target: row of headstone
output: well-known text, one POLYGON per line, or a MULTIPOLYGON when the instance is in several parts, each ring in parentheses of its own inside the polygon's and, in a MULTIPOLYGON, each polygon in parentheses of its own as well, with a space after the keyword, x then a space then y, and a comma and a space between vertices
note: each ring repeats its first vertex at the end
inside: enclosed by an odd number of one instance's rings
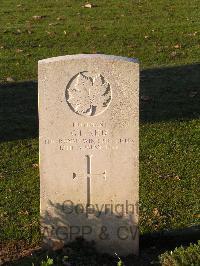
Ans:
POLYGON ((99 251, 114 254, 126 255, 131 253, 138 254, 138 230, 138 161, 139 147, 138 134, 139 128, 138 124, 139 76, 139 65, 137 60, 123 57, 102 55, 69 55, 39 61, 39 101, 40 157, 41 195, 41 207, 42 227, 45 241, 49 246, 58 241, 65 243, 71 242, 80 236, 89 241, 94 240, 99 251))

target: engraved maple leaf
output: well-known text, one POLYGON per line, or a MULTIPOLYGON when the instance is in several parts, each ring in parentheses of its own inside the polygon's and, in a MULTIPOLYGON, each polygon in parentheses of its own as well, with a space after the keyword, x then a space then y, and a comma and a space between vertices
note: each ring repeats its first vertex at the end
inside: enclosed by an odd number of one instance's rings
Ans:
POLYGON ((69 87, 67 93, 68 93, 67 100, 72 110, 77 113, 89 116, 92 116, 97 114, 103 111, 103 110, 109 103, 111 99, 111 92, 109 83, 105 81, 104 77, 100 74, 97 75, 93 78, 87 76, 83 73, 79 73, 72 83, 69 87))

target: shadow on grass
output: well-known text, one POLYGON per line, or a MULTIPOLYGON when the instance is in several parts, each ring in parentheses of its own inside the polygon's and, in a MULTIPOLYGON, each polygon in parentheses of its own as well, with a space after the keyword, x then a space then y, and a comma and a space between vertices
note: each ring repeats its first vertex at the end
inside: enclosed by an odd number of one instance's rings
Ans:
MULTIPOLYGON (((148 69, 141 72, 140 89, 141 98, 140 103, 140 119, 142 123, 171 120, 185 120, 199 117, 200 113, 200 91, 199 87, 200 81, 200 64, 176 67, 148 69)), ((1 101, 0 110, 0 120, 1 126, 0 141, 14 140, 18 139, 33 138, 38 136, 38 124, 37 101, 37 82, 31 81, 25 82, 0 84, 0 97, 1 101)))
MULTIPOLYGON (((200 64, 195 64, 193 65, 189 65, 177 67, 149 69, 141 71, 140 86, 140 92, 141 96, 140 101, 140 117, 141 123, 171 120, 184 120, 198 118, 200 114, 200 91, 199 87, 200 81, 200 64)), ((1 126, 0 137, 0 141, 4 141, 29 138, 33 138, 38 136, 38 124, 37 101, 37 82, 29 81, 25 82, 0 84, 0 97, 1 101, 0 106, 0 120, 1 126)))
MULTIPOLYGON (((69 266, 78 265, 94 265, 117 266, 118 257, 112 257, 105 254, 102 257, 102 254, 98 254, 93 244, 89 242, 84 241, 80 238, 75 241, 67 246, 64 246, 61 250, 53 251, 41 249, 34 249, 26 256, 22 256, 23 258, 10 262, 4 263, 3 266, 32 266, 32 262, 36 266, 40 266, 41 260, 46 260, 47 256, 54 259, 54 262, 58 261, 62 261, 63 257, 67 255, 71 264, 64 264, 69 266), (84 262, 84 264, 76 264, 77 260, 84 262), (91 261, 96 261, 94 262, 98 264, 91 264, 91 261)), ((166 251, 170 251, 175 249, 177 247, 181 246, 187 247, 191 243, 196 243, 200 238, 200 232, 197 227, 192 227, 184 229, 167 231, 169 233, 159 232, 158 234, 148 235, 141 236, 140 241, 140 256, 137 258, 131 255, 125 258, 122 257, 122 260, 126 266, 139 266, 160 265, 159 262, 158 256, 162 254, 166 251)), ((55 263, 54 265, 65 265, 63 264, 55 263)))
POLYGON ((141 78, 140 89, 141 94, 140 111, 140 116, 141 122, 151 122, 173 120, 184 120, 196 118, 199 118, 200 114, 200 64, 195 64, 193 65, 188 65, 175 67, 165 68, 148 69, 141 72, 141 78))
MULTIPOLYGON (((70 266, 74 265, 95 266, 101 265, 110 266, 117 266, 118 258, 115 253, 119 254, 121 250, 124 253, 132 253, 134 244, 136 251, 139 234, 138 233, 138 227, 135 222, 135 215, 133 211, 129 212, 121 209, 115 213, 113 211, 114 206, 108 204, 104 204, 99 206, 97 204, 91 205, 89 209, 85 204, 77 204, 79 205, 69 204, 68 200, 62 204, 50 202, 50 200, 42 204, 45 204, 46 209, 41 217, 41 227, 44 238, 44 247, 46 251, 42 250, 35 252, 32 256, 28 256, 22 260, 17 261, 7 265, 27 265, 32 261, 35 266, 39 266, 42 259, 46 258, 48 253, 50 258, 54 259, 55 265, 66 265, 70 266), (67 256, 68 265, 63 263, 63 258, 67 256), (103 255, 96 251, 96 246, 103 254, 103 255), (96 238, 96 242, 92 241, 96 238), (105 254, 109 252, 111 255, 105 254)), ((135 263, 139 263, 139 259, 135 256, 130 256, 135 263)))
POLYGON ((37 83, 33 81, 24 82, 0 84, 0 129, 1 127, 0 134, 0 142, 5 141, 21 139, 29 138, 33 138, 38 136, 38 132, 37 95, 37 83))
MULTIPOLYGON (((113 208, 109 209, 109 206, 106 207, 106 211, 102 211, 102 208, 96 208, 101 211, 101 215, 99 215, 99 211, 92 209, 92 212, 86 212, 86 207, 82 212, 81 204, 72 206, 65 203, 62 204, 58 203, 55 204, 49 201, 47 210, 41 218, 43 235, 44 235, 44 243, 48 244, 47 246, 53 248, 55 239, 63 241, 66 245, 62 255, 62 256, 66 255, 69 256, 71 265, 117 265, 117 259, 114 255, 115 253, 120 254, 120 250, 124 249, 123 252, 132 251, 138 240, 138 227, 134 221, 137 210, 134 209, 134 212, 129 213, 125 211, 121 215, 112 213, 113 208), (105 254, 103 256, 96 251, 95 246, 102 252, 106 252, 110 251, 113 256, 109 256, 105 254), (103 233, 103 236, 108 236, 108 239, 105 238, 101 239, 101 232, 100 228, 104 228, 105 226, 107 235, 103 233), (76 237, 81 237, 91 242, 80 241, 76 242, 76 237), (80 257, 80 261, 83 264, 79 264, 77 257, 80 257), (98 244, 90 240, 97 239, 98 244), (67 244, 68 241, 75 241, 74 242, 67 244), (111 235, 112 241, 108 241, 111 235), (71 249, 71 254, 67 248, 66 247, 71 249), (92 234, 95 232, 100 232, 98 233, 92 234)), ((139 257, 132 255, 124 257, 120 256, 125 264, 127 266, 152 265, 152 262, 158 263, 158 256, 168 250, 173 250, 180 245, 187 246, 191 243, 196 243, 200 238, 200 225, 179 229, 163 230, 163 231, 146 234, 140 236, 140 252, 139 257)))
MULTIPOLYGON (((90 228, 99 228, 99 225, 108 225, 108 229, 112 229, 114 224, 118 227, 122 224, 126 226, 127 222, 126 218, 122 216, 121 218, 103 212, 99 217, 99 213, 93 212, 92 216, 88 215, 85 211, 77 214, 74 210, 78 210, 78 206, 74 206, 72 214, 68 212, 72 210, 71 206, 60 204, 54 204, 50 202, 50 206, 41 219, 45 223, 42 227, 45 236, 44 241, 49 244, 50 248, 33 250, 27 255, 22 258, 12 262, 3 264, 6 266, 30 266, 33 262, 35 266, 40 266, 41 261, 46 259, 48 256, 54 260, 55 265, 66 265, 70 266, 75 265, 82 265, 87 266, 91 265, 96 266, 100 265, 111 266, 117 266, 118 257, 105 254, 103 255, 97 252, 95 248, 95 242, 91 241, 84 241, 82 237, 84 232, 86 239, 92 231, 88 230, 90 228), (73 240, 78 237, 76 240, 63 246, 63 241, 73 240), (66 255, 68 264, 63 264, 63 259, 66 255)), ((180 245, 187 246, 191 243, 197 242, 200 238, 200 230, 199 226, 193 226, 193 227, 174 230, 163 231, 149 234, 145 234, 140 237, 140 256, 138 257, 132 255, 125 257, 120 257, 126 266, 158 265, 158 256, 168 250, 168 251, 173 250, 180 245)), ((124 248, 126 248, 126 240, 122 240, 124 248)), ((103 245, 107 245, 109 244, 103 241, 103 245)))

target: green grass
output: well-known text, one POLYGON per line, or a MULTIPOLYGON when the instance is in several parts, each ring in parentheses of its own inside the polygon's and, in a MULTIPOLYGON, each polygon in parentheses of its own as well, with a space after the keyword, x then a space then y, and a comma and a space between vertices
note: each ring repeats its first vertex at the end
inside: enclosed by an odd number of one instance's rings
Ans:
POLYGON ((189 247, 185 248, 181 246, 182 247, 177 248, 173 251, 164 253, 160 258, 160 260, 162 264, 162 266, 185 266, 189 265, 198 266, 200 263, 200 241, 198 241, 198 244, 190 245, 189 247))
POLYGON ((90 9, 83 8, 85 1, 49 0, 44 1, 20 0, 0 0, 0 143, 0 235, 3 257, 11 257, 12 253, 20 253, 19 250, 30 248, 38 244, 40 239, 39 232, 39 189, 38 144, 37 96, 37 83, 33 82, 37 77, 37 60, 66 54, 85 53, 105 53, 139 58, 141 65, 141 71, 140 140, 140 230, 142 235, 180 228, 187 228, 200 223, 199 197, 200 126, 199 115, 200 93, 199 89, 200 79, 198 62, 200 54, 200 20, 199 0, 180 0, 172 1, 164 0, 138 1, 109 0, 92 1, 96 6, 90 9), (15 82, 11 83, 5 82, 8 77, 14 78, 15 82), (44 16, 40 19, 34 19, 33 16, 44 16))
POLYGON ((181 0, 172 1, 162 0, 143 1, 135 0, 130 1, 116 0, 111 0, 91 1, 97 6, 93 8, 81 8, 86 1, 64 0, 60 0, 56 1, 52 0, 43 1, 21 0, 1 0, 0 5, 0 23, 1 27, 0 31, 1 61, 1 65, 0 69, 1 79, 5 80, 7 76, 12 76, 19 80, 37 79, 37 60, 44 58, 66 54, 85 53, 92 53, 99 52, 103 53, 136 57, 140 59, 142 68, 181 64, 190 64, 198 61, 199 55, 199 22, 200 16, 198 0, 187 1, 181 0), (44 16, 44 18, 37 20, 32 19, 35 15, 44 16), (175 48, 177 44, 181 48, 175 48), (21 53, 18 49, 24 50, 21 53))
POLYGON ((174 122, 150 124, 141 127, 141 180, 140 184, 141 206, 141 231, 146 232, 168 228, 186 227, 199 221, 195 217, 199 210, 199 198, 200 192, 198 184, 199 158, 200 149, 199 148, 199 141, 200 129, 197 121, 193 120, 186 122, 174 122))

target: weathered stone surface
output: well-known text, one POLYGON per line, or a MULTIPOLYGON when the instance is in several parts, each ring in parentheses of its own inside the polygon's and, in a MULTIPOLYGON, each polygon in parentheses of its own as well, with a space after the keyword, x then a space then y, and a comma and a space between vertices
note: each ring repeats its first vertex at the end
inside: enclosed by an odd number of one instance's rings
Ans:
POLYGON ((41 208, 42 224, 45 240, 49 244, 59 240, 66 242, 72 241, 78 236, 82 236, 87 240, 95 240, 98 250, 112 254, 116 252, 121 255, 133 253, 137 254, 138 250, 138 154, 139 144, 138 137, 139 65, 135 59, 121 57, 101 55, 70 55, 47 59, 39 61, 39 110, 40 132, 40 167, 41 189, 41 208))

